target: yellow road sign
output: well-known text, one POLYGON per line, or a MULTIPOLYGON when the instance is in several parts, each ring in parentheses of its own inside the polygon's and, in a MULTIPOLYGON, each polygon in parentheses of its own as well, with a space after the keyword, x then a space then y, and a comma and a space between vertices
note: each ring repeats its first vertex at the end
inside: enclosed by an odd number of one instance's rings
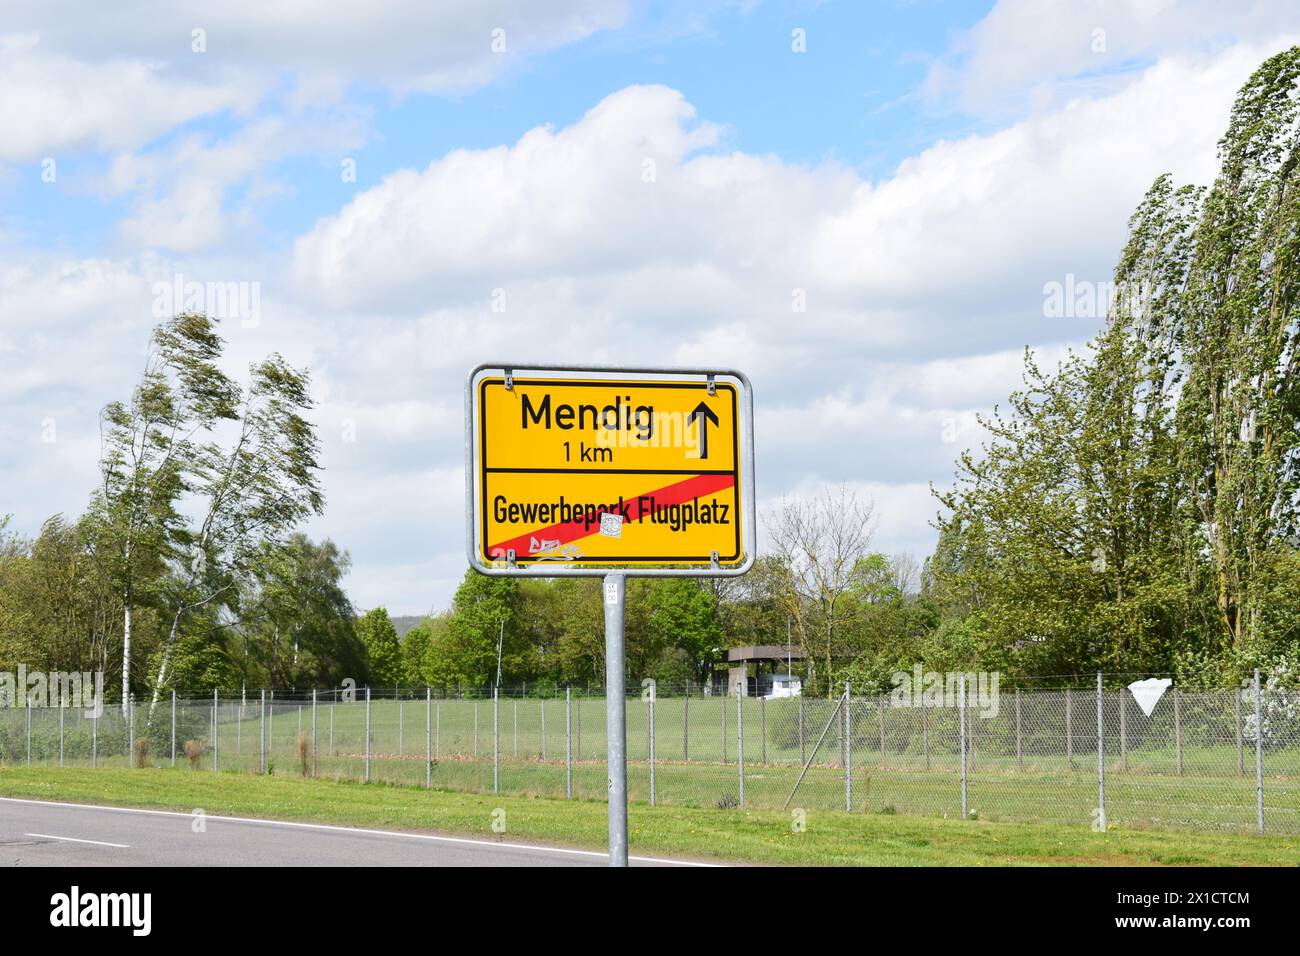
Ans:
POLYGON ((737 568, 745 562, 751 456, 741 417, 749 415, 747 384, 741 376, 675 374, 577 378, 571 373, 509 375, 502 373, 471 376, 471 455, 474 465, 472 556, 477 565, 530 567, 543 574, 542 566, 610 568, 656 565, 697 568, 737 568))

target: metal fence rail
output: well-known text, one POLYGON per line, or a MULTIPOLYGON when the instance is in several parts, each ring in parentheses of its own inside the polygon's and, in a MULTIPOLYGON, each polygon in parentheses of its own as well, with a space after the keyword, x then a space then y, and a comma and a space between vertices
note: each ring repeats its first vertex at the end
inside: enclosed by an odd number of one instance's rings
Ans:
MULTIPOLYGON (((832 699, 670 695, 651 686, 627 697, 629 799, 655 804, 908 814, 1084 825, 1300 834, 1300 694, 1260 683, 1233 690, 1169 691, 1147 716, 1127 689, 1104 689, 1099 678, 1095 687, 1003 692, 991 701, 971 692, 962 679, 956 700, 896 700, 893 695, 841 693, 832 699)), ((535 688, 476 695, 421 687, 174 697, 106 706, 98 717, 77 707, 0 709, 0 763, 68 767, 143 767, 302 776, 481 792, 602 800, 607 794, 604 696, 585 688, 535 688)))

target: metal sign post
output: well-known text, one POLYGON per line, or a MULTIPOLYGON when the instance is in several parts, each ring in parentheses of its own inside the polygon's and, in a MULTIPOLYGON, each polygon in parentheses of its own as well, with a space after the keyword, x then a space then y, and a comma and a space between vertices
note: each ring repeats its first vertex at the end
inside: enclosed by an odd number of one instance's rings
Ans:
POLYGON ((606 697, 608 754, 608 825, 610 866, 623 867, 628 864, 625 652, 624 634, 626 583, 624 575, 615 573, 604 577, 605 636, 606 640, 606 697))
POLYGON ((727 577, 744 574, 753 566, 755 517, 752 388, 744 374, 734 370, 531 365, 527 363, 498 363, 476 366, 466 379, 466 550, 471 568, 488 576, 602 576, 605 623, 610 865, 628 865, 625 622, 627 576, 727 577))

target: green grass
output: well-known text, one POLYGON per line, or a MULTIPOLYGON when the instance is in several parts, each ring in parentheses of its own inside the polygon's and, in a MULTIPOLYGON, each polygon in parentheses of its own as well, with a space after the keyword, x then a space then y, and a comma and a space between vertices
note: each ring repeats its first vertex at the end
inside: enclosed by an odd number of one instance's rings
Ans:
MULTIPOLYGON (((793 834, 790 815, 780 811, 632 805, 629 812, 631 853, 769 864, 858 865, 1295 865, 1300 859, 1300 838, 1280 836, 1247 836, 1216 833, 1167 833, 1120 828, 1097 834, 1085 826, 949 820, 870 813, 807 811, 807 831, 793 834)), ((426 830, 601 849, 605 844, 607 807, 603 802, 486 795, 388 785, 163 769, 146 770, 0 767, 0 795, 41 799, 192 811, 397 829, 426 830), (491 814, 496 807, 506 810, 507 834, 491 833, 491 814)))

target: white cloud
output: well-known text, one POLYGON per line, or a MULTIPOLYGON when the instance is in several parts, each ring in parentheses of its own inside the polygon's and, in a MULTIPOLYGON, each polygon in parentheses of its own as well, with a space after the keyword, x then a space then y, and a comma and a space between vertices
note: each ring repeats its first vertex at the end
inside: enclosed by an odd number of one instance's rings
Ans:
POLYGON ((48 49, 36 33, 15 35, 0 35, 0 122, 6 133, 0 140, 0 161, 30 161, 80 150, 112 151, 133 148, 197 116, 228 109, 247 109, 256 99, 255 91, 239 77, 228 75, 216 82, 169 77, 160 63, 114 56, 90 63, 48 49))
POLYGON ((342 155, 362 142, 363 132, 354 122, 346 119, 325 126, 302 118, 292 122, 274 117, 248 124, 222 140, 195 134, 162 150, 118 155, 99 186, 108 195, 123 193, 133 196, 130 212, 117 224, 120 235, 132 248, 159 249, 187 252, 211 248, 231 241, 237 230, 244 245, 257 229, 256 205, 262 200, 282 195, 290 186, 265 179, 262 171, 277 161, 304 154, 342 155), (249 184, 238 204, 228 201, 229 194, 236 186, 249 184))
MULTIPOLYGON (((696 263, 711 251, 698 222, 715 209, 687 207, 682 198, 696 199, 718 183, 697 181, 710 171, 682 162, 693 151, 717 142, 716 128, 692 122, 695 112, 679 93, 663 87, 630 87, 602 101, 577 124, 558 132, 544 126, 529 131, 513 147, 453 151, 421 172, 403 170, 359 195, 336 216, 324 220, 295 246, 295 273, 304 292, 335 308, 380 307, 422 301, 433 283, 459 297, 484 296, 507 280, 535 280, 554 275, 590 275, 625 269, 631 261, 643 269, 662 263, 696 263), (646 160, 664 168, 663 179, 648 183, 641 178, 646 160), (685 168, 696 182, 676 181, 685 168)), ((727 241, 737 236, 720 227, 715 234, 727 241)))
MULTIPOLYGON (((625 23, 630 5, 622 0, 457 0, 432 3, 421 0, 360 4, 347 0, 313 3, 307 16, 299 5, 233 0, 219 4, 182 0, 160 5, 150 0, 132 0, 106 5, 64 0, 12 0, 5 4, 0 49, 0 162, 25 163, 87 151, 111 154, 134 151, 190 120, 230 112, 241 122, 269 100, 297 125, 305 110, 336 105, 355 87, 378 88, 397 95, 419 92, 457 93, 527 69, 531 58, 625 23)), ((215 239, 208 218, 220 212, 222 181, 191 176, 169 198, 145 203, 133 227, 170 235, 172 248, 194 249, 215 239)))
POLYGON ((630 4, 624 0, 400 0, 369 4, 340 0, 322 0, 307 5, 235 0, 215 4, 198 0, 178 0, 162 5, 146 0, 125 0, 109 5, 81 3, 76 0, 10 0, 5 9, 5 29, 17 33, 39 32, 50 46, 86 62, 99 62, 116 57, 167 63, 173 72, 201 74, 228 69, 249 70, 271 81, 289 72, 308 97, 323 95, 331 99, 353 82, 404 91, 464 90, 481 84, 509 70, 520 68, 527 58, 621 25, 629 17, 630 4), (195 52, 195 30, 202 30, 203 52, 195 52))
POLYGON ((294 245, 293 276, 302 294, 329 311, 427 315, 434 308, 529 333, 528 316, 542 320, 542 344, 564 340, 555 327, 579 320, 591 330, 587 348, 656 350, 658 338, 629 340, 628 334, 650 324, 674 342, 657 353, 679 358, 695 344, 703 352, 744 341, 755 354, 779 344, 782 365, 805 373, 802 362, 918 354, 932 354, 940 330, 944 348, 959 354, 1020 344, 1033 338, 1079 340, 1079 325, 1044 326, 1042 284, 1070 273, 1096 281, 1108 278, 1130 212, 1156 175, 1171 170, 1180 181, 1207 181, 1214 171, 1214 150, 1235 90, 1267 51, 1241 45, 1208 60, 1179 58, 1159 62, 1125 89, 1101 100, 1077 101, 994 133, 939 143, 904 163, 883 182, 867 182, 833 163, 808 168, 720 149, 720 130, 700 121, 681 94, 663 87, 632 87, 611 95, 571 127, 533 129, 511 146, 450 152, 422 170, 400 170, 321 221, 294 245), (507 308, 500 316, 489 309, 491 290, 503 289, 507 308), (652 183, 640 175, 647 157, 655 163, 652 183), (791 308, 797 295, 806 296, 806 312, 791 308))
POLYGON ((1067 98, 1113 92, 1150 62, 1180 54, 1216 53, 1235 43, 1271 44, 1284 35, 1300 33, 1300 6, 1266 0, 1234 0, 1233 4, 1212 0, 999 0, 985 18, 956 38, 947 54, 932 64, 920 93, 931 100, 946 100, 972 113, 1002 117, 1017 115, 1024 109, 1059 106, 1067 98))

